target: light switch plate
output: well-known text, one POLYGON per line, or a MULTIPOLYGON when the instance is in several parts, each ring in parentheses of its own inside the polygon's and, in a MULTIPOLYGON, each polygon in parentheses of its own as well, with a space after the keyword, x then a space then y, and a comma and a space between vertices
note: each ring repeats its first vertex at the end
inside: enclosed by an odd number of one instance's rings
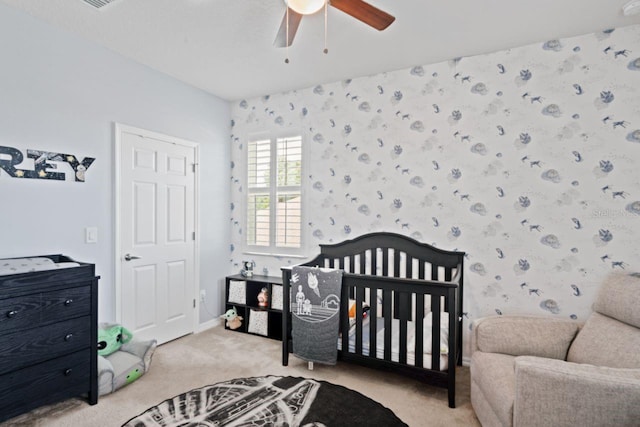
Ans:
POLYGON ((90 244, 99 242, 98 241, 98 231, 97 227, 86 227, 85 230, 85 243, 90 244))

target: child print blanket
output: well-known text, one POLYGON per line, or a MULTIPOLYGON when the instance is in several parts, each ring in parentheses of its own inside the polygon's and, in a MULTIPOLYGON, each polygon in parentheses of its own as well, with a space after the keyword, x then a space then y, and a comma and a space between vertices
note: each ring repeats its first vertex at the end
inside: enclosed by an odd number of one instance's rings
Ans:
POLYGON ((339 333, 339 318, 342 277, 342 271, 338 270, 299 266, 292 267, 291 290, 292 335, 293 354, 307 361, 333 365, 337 360, 337 340, 339 333))

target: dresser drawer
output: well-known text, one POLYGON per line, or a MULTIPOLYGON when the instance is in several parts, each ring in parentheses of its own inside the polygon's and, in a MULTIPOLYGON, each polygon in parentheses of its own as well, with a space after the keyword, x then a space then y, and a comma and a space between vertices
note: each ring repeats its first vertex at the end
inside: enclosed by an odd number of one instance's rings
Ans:
POLYGON ((0 375, 11 370, 23 368, 39 362, 74 352, 74 351, 91 347, 91 322, 90 317, 86 316, 33 329, 0 336, 0 375))
POLYGON ((41 315, 41 319, 42 323, 47 323, 91 314, 90 313, 91 307, 91 289, 87 286, 43 293, 41 295, 42 298, 41 303, 42 308, 41 315))
POLYGON ((72 388, 83 387, 83 390, 89 391, 90 385, 90 363, 91 357, 89 348, 78 352, 26 368, 14 371, 0 376, 0 414, 12 411, 13 407, 43 396, 48 397, 72 388))
POLYGON ((10 333, 37 327, 43 324, 89 315, 91 310, 91 290, 89 286, 85 286, 41 293, 0 300, 0 336, 10 333))
POLYGON ((24 329, 38 326, 40 317, 40 294, 30 295, 0 300, 0 335, 24 329))

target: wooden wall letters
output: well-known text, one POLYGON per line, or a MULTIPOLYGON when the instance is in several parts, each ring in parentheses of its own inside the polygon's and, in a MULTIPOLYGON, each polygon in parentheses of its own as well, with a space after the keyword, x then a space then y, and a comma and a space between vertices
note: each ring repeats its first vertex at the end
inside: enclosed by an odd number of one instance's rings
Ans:
POLYGON ((57 165, 48 162, 65 162, 69 164, 75 173, 75 182, 84 182, 86 172, 95 160, 95 158, 85 157, 80 163, 74 155, 48 152, 28 149, 26 150, 28 158, 34 159, 34 170, 18 169, 14 166, 21 164, 24 159, 22 152, 16 148, 4 146, 0 146, 0 170, 4 170, 9 176, 16 178, 46 179, 55 180, 65 180, 65 173, 61 172, 55 172, 49 171, 57 169, 57 165))

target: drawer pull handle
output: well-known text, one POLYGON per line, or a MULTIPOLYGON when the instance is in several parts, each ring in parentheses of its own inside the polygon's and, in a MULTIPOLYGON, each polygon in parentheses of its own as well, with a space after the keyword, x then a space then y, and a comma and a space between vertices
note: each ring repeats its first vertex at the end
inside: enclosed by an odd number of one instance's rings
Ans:
POLYGON ((64 338, 65 341, 69 341, 73 338, 73 334, 71 333, 69 334, 67 334, 64 338))
POLYGON ((7 317, 10 318, 11 318, 15 317, 18 313, 18 311, 16 310, 12 310, 7 313, 7 317))
POLYGON ((64 302, 65 306, 68 306, 72 304, 73 303, 73 299, 68 299, 64 302))
POLYGON ((72 370, 73 369, 69 368, 64 371, 64 375, 67 376, 71 375, 72 371, 72 370))

